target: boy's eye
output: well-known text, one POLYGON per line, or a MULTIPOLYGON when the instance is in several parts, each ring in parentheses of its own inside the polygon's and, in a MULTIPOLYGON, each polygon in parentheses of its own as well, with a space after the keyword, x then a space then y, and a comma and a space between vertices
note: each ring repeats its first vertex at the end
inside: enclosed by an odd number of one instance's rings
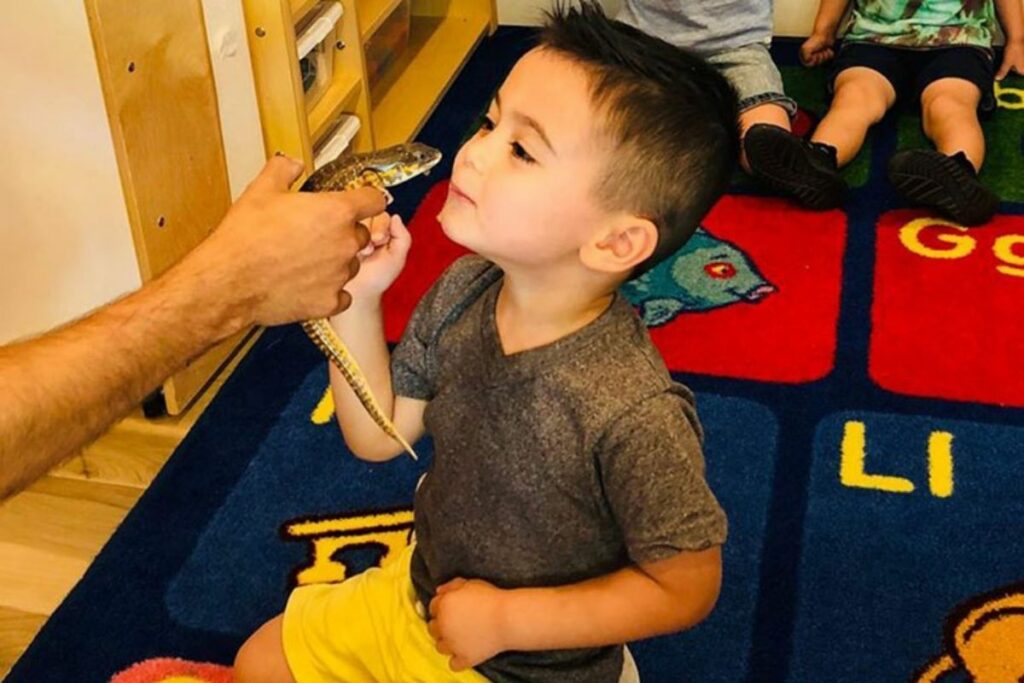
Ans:
POLYGON ((516 158, 527 163, 535 163, 535 159, 528 153, 525 150, 520 143, 517 142, 511 143, 513 154, 516 158))

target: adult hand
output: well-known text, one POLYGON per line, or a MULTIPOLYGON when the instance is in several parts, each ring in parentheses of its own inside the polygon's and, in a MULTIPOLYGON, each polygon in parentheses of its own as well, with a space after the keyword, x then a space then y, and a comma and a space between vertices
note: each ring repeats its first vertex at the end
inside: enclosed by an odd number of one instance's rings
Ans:
POLYGON ((800 49, 799 55, 802 63, 806 66, 815 67, 825 63, 834 57, 834 37, 824 34, 814 33, 805 40, 800 49))
POLYGON ((506 592, 485 581, 457 578, 439 587, 435 597, 430 603, 428 628, 440 653, 451 657, 450 666, 454 672, 474 667, 506 649, 504 642, 504 605, 506 592))
POLYGON ((1024 41, 1015 41, 1013 42, 1007 42, 1004 48, 1004 52, 1001 66, 995 78, 1001 81, 1011 70, 1020 75, 1024 75, 1024 41))
POLYGON ((386 206, 385 194, 370 187, 344 192, 303 193, 290 192, 289 188, 302 173, 303 164, 289 158, 278 156, 271 159, 230 209, 216 230, 179 265, 177 276, 198 278, 230 303, 234 327, 240 329, 252 324, 273 325, 333 315, 350 305, 351 298, 343 289, 359 268, 358 252, 369 242, 369 232, 358 221, 380 214, 386 206))

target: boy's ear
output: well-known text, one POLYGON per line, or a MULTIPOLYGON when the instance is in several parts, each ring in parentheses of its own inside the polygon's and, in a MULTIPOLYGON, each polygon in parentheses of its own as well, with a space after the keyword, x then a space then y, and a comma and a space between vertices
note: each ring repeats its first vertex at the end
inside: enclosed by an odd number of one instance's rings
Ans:
POLYGON ((583 245, 580 251, 580 258, 587 267, 600 272, 613 273, 622 273, 631 271, 634 267, 646 260, 654 251, 658 242, 658 231, 654 222, 649 219, 633 215, 628 215, 617 221, 583 245))

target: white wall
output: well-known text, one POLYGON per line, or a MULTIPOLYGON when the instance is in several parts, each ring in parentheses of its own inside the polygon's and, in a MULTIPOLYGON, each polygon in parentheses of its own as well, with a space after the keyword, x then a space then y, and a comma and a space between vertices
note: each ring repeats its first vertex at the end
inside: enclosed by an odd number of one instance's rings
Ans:
POLYGON ((83 1, 35 0, 28 2, 0 2, 0 92, 4 93, 0 114, 0 270, 0 343, 41 331, 79 315, 139 285, 140 279, 83 1))
MULTIPOLYGON (((775 0, 774 6, 775 14, 775 34, 782 36, 803 36, 809 33, 818 5, 817 0, 775 0)), ((553 0, 497 0, 499 23, 517 25, 528 25, 538 23, 542 10, 552 6, 553 0)), ((617 12, 622 0, 600 0, 609 13, 617 12)))

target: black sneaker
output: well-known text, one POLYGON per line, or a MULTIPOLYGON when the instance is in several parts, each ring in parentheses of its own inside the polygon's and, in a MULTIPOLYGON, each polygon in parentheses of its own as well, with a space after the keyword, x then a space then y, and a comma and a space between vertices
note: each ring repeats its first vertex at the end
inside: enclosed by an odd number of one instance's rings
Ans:
POLYGON ((747 130, 743 143, 745 153, 753 175, 770 188, 794 197, 805 207, 817 210, 825 210, 835 208, 841 204, 847 188, 838 171, 835 147, 807 141, 777 126, 766 124, 756 124, 747 130))
POLYGON ((963 151, 950 157, 935 150, 904 150, 892 155, 888 165, 888 173, 890 180, 902 196, 911 201, 937 210, 961 225, 976 226, 988 222, 998 209, 999 197, 978 181, 976 172, 963 151))

